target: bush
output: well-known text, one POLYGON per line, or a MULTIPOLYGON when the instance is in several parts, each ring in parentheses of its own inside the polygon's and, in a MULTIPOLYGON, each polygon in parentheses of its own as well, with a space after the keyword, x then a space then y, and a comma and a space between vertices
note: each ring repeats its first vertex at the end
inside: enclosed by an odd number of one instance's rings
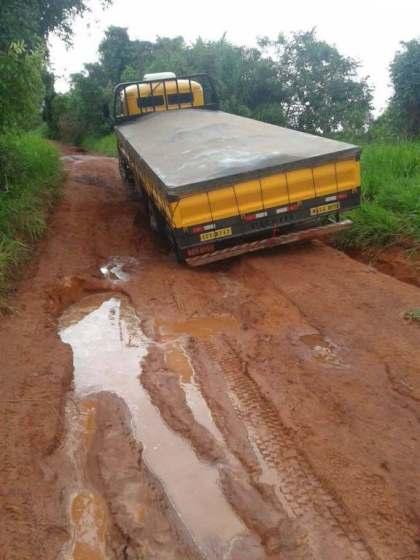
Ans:
POLYGON ((105 155, 105 156, 116 157, 118 156, 116 138, 114 132, 102 137, 89 136, 82 142, 82 146, 87 150, 105 155))
POLYGON ((21 135, 11 133, 7 135, 0 136, 0 298, 5 292, 11 275, 15 273, 22 262, 30 253, 31 243, 38 239, 45 231, 48 211, 56 199, 61 177, 61 167, 58 152, 51 144, 37 135, 28 133, 21 135))
POLYGON ((362 153, 362 207, 349 215, 354 221, 354 227, 341 237, 341 243, 347 246, 366 248, 370 245, 379 246, 391 244, 403 238, 413 239, 416 244, 420 237, 420 143, 416 142, 401 141, 394 143, 374 143, 365 147, 362 153))
POLYGON ((26 130, 33 128, 41 123, 41 106, 44 93, 44 87, 42 79, 43 60, 42 51, 28 53, 23 44, 17 43, 12 43, 7 52, 0 52, 0 134, 15 128, 26 130))

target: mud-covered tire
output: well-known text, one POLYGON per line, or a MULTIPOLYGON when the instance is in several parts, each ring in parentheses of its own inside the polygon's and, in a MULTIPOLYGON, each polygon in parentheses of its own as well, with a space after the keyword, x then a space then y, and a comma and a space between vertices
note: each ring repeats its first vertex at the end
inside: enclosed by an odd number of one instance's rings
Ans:
POLYGON ((169 240, 171 247, 174 252, 175 257, 177 262, 180 264, 185 263, 185 258, 182 253, 180 249, 172 232, 170 232, 169 235, 169 240))
POLYGON ((185 260, 178 246, 172 231, 168 225, 162 214, 156 206, 151 198, 147 196, 146 205, 150 228, 157 234, 162 241, 174 251, 175 257, 178 263, 183 263, 185 260))
POLYGON ((150 197, 147 197, 147 212, 149 219, 150 228, 161 237, 167 239, 167 229, 166 222, 161 213, 154 203, 150 197))
POLYGON ((127 161, 124 157, 120 156, 119 159, 119 171, 121 179, 128 192, 130 200, 140 200, 142 197, 141 192, 136 187, 136 183, 133 174, 127 161))

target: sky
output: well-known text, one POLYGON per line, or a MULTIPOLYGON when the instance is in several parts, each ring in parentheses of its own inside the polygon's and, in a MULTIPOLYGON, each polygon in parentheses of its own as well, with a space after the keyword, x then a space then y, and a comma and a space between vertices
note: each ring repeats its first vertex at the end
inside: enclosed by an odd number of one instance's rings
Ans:
POLYGON ((369 77, 369 83, 373 86, 375 113, 379 114, 386 106, 387 100, 392 93, 388 68, 401 42, 420 37, 420 0, 414 0, 340 0, 296 0, 289 2, 278 0, 212 0, 203 3, 190 0, 165 0, 146 2, 135 0, 114 0, 113 5, 106 9, 102 9, 100 0, 90 0, 91 13, 74 21, 73 47, 68 49, 61 40, 54 36, 50 40, 52 66, 57 76, 56 89, 64 92, 68 87, 69 74, 82 70, 84 63, 97 60, 97 49, 106 28, 111 25, 127 27, 131 39, 153 40, 158 36, 172 37, 181 35, 190 43, 199 36, 208 40, 219 39, 226 31, 228 40, 236 44, 250 46, 255 45, 257 37, 264 36, 275 38, 279 32, 291 32, 316 28, 318 37, 336 46, 341 53, 360 61, 360 76, 369 77))

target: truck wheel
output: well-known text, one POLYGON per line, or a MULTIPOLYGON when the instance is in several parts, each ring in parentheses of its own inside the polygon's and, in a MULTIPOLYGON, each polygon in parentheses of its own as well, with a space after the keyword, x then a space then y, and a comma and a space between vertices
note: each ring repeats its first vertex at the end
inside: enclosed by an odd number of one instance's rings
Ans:
POLYGON ((154 204, 152 202, 149 197, 147 200, 147 208, 149 219, 150 228, 155 232, 158 233, 158 220, 157 215, 154 204))
POLYGON ((182 254, 173 234, 171 232, 170 239, 170 244, 174 252, 175 256, 177 262, 181 264, 185 262, 185 258, 182 254))
POLYGON ((134 177, 128 163, 126 159, 120 156, 119 159, 119 170, 122 181, 126 188, 129 194, 129 198, 132 200, 137 200, 141 197, 137 191, 135 182, 134 177))
POLYGON ((147 198, 147 210, 149 218, 149 222, 151 229, 157 233, 161 237, 166 239, 166 222, 161 213, 149 196, 147 198))

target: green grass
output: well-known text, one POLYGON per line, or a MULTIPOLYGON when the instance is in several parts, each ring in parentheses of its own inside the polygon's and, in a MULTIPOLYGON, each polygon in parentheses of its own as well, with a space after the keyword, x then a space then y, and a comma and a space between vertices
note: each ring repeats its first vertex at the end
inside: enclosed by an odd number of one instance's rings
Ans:
POLYGON ((118 156, 116 138, 114 133, 110 133, 105 136, 99 137, 88 136, 84 139, 82 143, 82 147, 89 151, 99 153, 105 155, 105 156, 116 157, 118 156))
POLYGON ((0 309, 5 307, 5 296, 22 264, 30 255, 33 242, 40 238, 45 231, 48 212, 57 198, 62 175, 58 151, 49 143, 38 135, 39 134, 11 134, 0 136, 0 309))
POLYGON ((408 240, 415 246, 420 243, 420 142, 397 142, 395 143, 375 143, 368 145, 363 149, 361 162, 362 170, 362 194, 363 200, 361 208, 350 213, 350 217, 354 222, 353 227, 340 237, 339 243, 343 246, 365 249, 372 247, 384 246, 408 240))
POLYGON ((415 322, 419 322, 420 324, 420 308, 415 308, 406 312, 404 316, 406 319, 415 322))

